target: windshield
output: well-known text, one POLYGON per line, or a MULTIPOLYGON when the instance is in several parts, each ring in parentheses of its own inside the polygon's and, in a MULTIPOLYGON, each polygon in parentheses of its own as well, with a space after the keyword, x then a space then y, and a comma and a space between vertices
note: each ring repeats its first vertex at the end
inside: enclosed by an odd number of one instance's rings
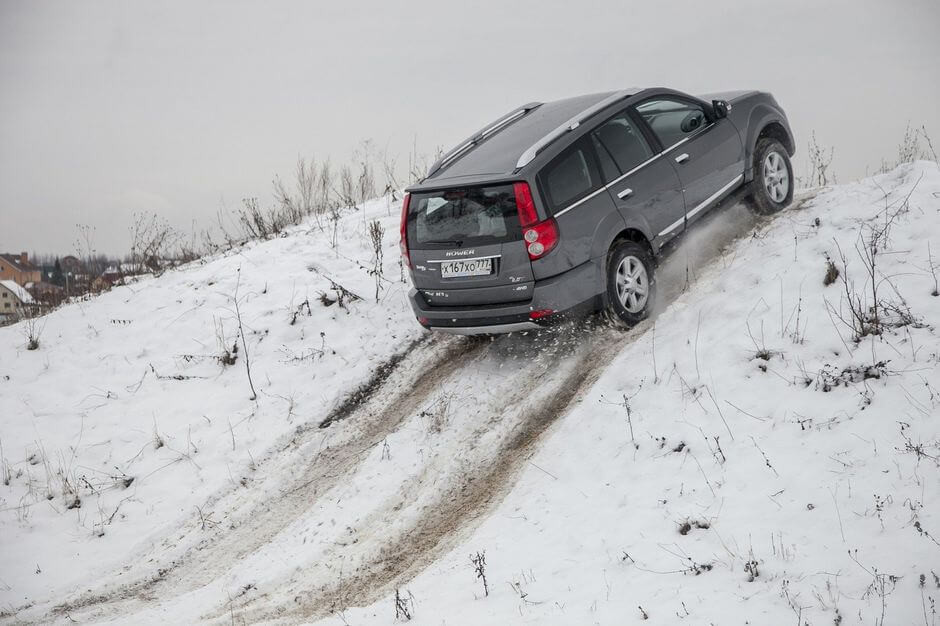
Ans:
POLYGON ((413 194, 409 204, 408 229, 408 241, 411 248, 423 245, 447 247, 493 243, 519 239, 521 235, 513 188, 511 184, 497 186, 458 188, 433 192, 413 194))

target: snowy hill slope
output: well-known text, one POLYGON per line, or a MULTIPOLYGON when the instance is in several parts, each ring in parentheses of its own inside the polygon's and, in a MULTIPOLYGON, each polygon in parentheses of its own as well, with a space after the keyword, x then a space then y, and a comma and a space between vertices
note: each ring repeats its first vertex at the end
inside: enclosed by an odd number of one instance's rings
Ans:
MULTIPOLYGON (((927 245, 940 231, 940 172, 935 164, 918 163, 875 178, 827 190, 809 202, 758 226, 737 206, 702 226, 669 258, 660 273, 663 313, 628 333, 589 323, 547 333, 480 341, 429 337, 412 322, 401 283, 388 282, 380 303, 371 302, 370 254, 361 213, 346 217, 338 255, 328 248, 328 234, 310 228, 56 312, 49 318, 39 351, 25 351, 19 329, 0 329, 0 435, 12 480, 2 487, 0 610, 27 622, 112 621, 119 623, 259 622, 392 623, 405 611, 417 623, 479 624, 532 623, 756 623, 931 623, 931 601, 940 598, 937 494, 940 451, 940 344, 927 245), (242 353, 234 365, 219 364, 213 328, 221 317, 230 343, 235 325, 232 296, 237 282, 258 402, 250 401, 242 353), (878 321, 864 314, 873 293, 855 244, 877 232, 878 321), (325 275, 366 297, 343 310, 314 300, 331 285, 325 275), (847 299, 860 297, 864 337, 854 342, 847 299), (823 286, 827 253, 848 280, 823 286), (485 552, 486 590, 469 558, 485 552), (76 494, 82 506, 66 508, 76 494)), ((397 279, 396 208, 378 201, 365 209, 386 224, 386 276, 397 279)))
MULTIPOLYGON (((921 161, 884 175, 824 191, 802 210, 788 211, 735 246, 655 320, 655 326, 624 348, 575 408, 555 425, 506 499, 479 527, 415 579, 400 587, 403 604, 418 624, 618 624, 643 622, 665 624, 937 624, 940 595, 940 354, 940 299, 928 259, 940 248, 940 168, 921 161), (874 304, 863 255, 873 233, 882 233, 874 258, 882 332, 853 339, 848 297, 874 304), (827 254, 850 282, 824 286, 827 254), (484 552, 489 596, 470 557, 484 552)), ((396 609, 391 592, 372 605, 342 612, 348 624, 391 623, 396 609)))

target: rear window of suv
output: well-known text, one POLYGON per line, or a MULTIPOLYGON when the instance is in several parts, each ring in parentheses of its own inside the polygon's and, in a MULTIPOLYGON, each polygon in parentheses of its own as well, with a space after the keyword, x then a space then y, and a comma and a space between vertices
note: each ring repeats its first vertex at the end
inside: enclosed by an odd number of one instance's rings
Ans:
POLYGON ((559 211, 586 196, 600 186, 601 181, 588 143, 582 139, 562 153, 546 166, 539 177, 542 189, 555 212, 559 211))
POLYGON ((494 186, 458 188, 439 191, 411 194, 407 230, 409 247, 425 246, 432 247, 452 247, 460 245, 480 245, 514 240, 522 237, 513 188, 511 184, 494 186))

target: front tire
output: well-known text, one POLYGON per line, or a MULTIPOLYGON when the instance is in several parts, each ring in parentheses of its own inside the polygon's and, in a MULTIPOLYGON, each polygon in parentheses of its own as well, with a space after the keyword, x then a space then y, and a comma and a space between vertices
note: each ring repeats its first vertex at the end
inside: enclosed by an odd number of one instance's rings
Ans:
POLYGON ((771 215, 785 208, 791 203, 793 195, 793 177, 792 166, 787 151, 779 141, 771 138, 764 138, 757 142, 754 153, 754 178, 751 183, 751 190, 746 201, 752 211, 760 215, 771 215))
POLYGON ((607 271, 607 299, 606 316, 617 325, 628 327, 633 326, 649 316, 655 303, 656 285, 652 255, 648 247, 643 244, 631 241, 622 241, 614 246, 608 256, 607 271))

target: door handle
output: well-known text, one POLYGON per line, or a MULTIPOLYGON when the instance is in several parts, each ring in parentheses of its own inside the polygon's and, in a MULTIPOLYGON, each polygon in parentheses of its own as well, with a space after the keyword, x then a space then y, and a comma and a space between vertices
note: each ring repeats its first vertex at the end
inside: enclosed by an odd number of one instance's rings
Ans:
POLYGON ((684 153, 674 158, 677 163, 682 163, 686 161, 690 158, 688 153, 684 153))
POLYGON ((629 196, 633 193, 633 190, 629 188, 626 188, 616 194, 619 199, 623 199, 629 196))

